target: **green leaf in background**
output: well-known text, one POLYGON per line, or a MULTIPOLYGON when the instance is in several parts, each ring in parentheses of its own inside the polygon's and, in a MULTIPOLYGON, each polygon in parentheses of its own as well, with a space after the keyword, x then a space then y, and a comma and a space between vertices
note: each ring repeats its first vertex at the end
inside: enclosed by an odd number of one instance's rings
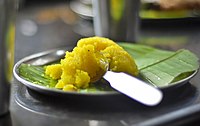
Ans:
POLYGON ((179 35, 181 36, 155 36, 157 37, 153 36, 155 37, 152 36, 142 37, 140 41, 141 44, 152 46, 166 47, 170 48, 174 48, 174 47, 178 48, 182 48, 183 46, 183 45, 187 44, 188 40, 189 42, 189 37, 187 36, 183 36, 179 35))
POLYGON ((164 87, 170 85, 171 82, 177 81, 186 77, 190 75, 191 73, 199 68, 199 64, 198 60, 199 60, 197 56, 188 50, 183 49, 176 52, 174 52, 162 50, 157 49, 152 47, 141 45, 126 43, 119 43, 120 45, 134 57, 135 61, 138 66, 141 76, 150 82, 154 85, 160 87, 164 87))
POLYGON ((160 11, 154 10, 141 10, 139 14, 141 15, 139 16, 145 19, 164 19, 179 18, 186 18, 184 17, 192 16, 191 12, 192 14, 192 12, 185 10, 170 10, 172 11, 166 10, 168 11, 162 10, 164 11, 158 10, 160 11))

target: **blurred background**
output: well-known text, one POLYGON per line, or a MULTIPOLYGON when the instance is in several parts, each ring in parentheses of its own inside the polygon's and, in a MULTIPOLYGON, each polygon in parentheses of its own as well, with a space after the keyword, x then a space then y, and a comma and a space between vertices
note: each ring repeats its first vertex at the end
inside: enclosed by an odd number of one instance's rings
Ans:
MULTIPOLYGON (((19 12, 17 18, 17 26, 16 43, 21 43, 16 45, 16 49, 22 49, 17 45, 24 44, 28 46, 24 49, 25 51, 29 50, 29 54, 35 53, 33 48, 36 48, 42 51, 42 46, 34 47, 37 44, 32 44, 35 42, 39 42, 43 45, 45 45, 47 49, 58 47, 56 45, 66 46, 67 45, 75 45, 78 39, 82 37, 94 36, 93 21, 92 0, 20 0, 19 8, 19 12), (49 44, 51 42, 60 43, 55 45, 49 44)), ((181 28, 184 26, 190 27, 191 26, 199 23, 200 9, 200 0, 141 0, 141 8, 139 13, 141 21, 141 29, 145 29, 142 34, 145 36, 146 32, 150 32, 148 30, 149 27, 154 27, 155 31, 151 35, 155 34, 158 35, 160 34, 156 32, 156 28, 159 28, 159 33, 162 26, 166 32, 169 27, 175 27, 170 24, 174 23, 181 28)), ((180 36, 176 34, 177 33, 175 30, 174 34, 171 33, 169 36, 172 37, 173 48, 180 48, 182 47, 177 47, 180 41, 181 44, 185 42, 187 38, 182 35, 180 36), (172 35, 175 35, 173 39, 172 35), (173 42, 176 41, 176 44, 173 42)), ((146 41, 148 40, 148 44, 159 44, 155 42, 160 42, 159 37, 155 38, 147 39, 144 36, 139 42, 147 43, 146 41)), ((161 40, 163 45, 166 41, 170 47, 169 40, 168 33, 162 38, 167 38, 167 40, 161 40)), ((17 57, 21 57, 25 56, 24 54, 16 53, 17 57)), ((114 4, 121 0, 112 0, 114 4)), ((181 34, 181 32, 178 33, 181 34)))

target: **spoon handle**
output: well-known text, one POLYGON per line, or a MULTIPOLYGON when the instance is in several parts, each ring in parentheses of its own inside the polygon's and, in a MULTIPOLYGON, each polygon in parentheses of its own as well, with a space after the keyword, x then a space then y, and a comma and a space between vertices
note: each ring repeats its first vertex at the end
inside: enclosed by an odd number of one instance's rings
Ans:
POLYGON ((111 87, 133 99, 145 105, 150 106, 154 106, 160 103, 163 97, 163 96, 162 92, 158 89, 132 76, 122 72, 117 72, 107 71, 105 75, 102 77, 105 79, 110 83, 111 87))

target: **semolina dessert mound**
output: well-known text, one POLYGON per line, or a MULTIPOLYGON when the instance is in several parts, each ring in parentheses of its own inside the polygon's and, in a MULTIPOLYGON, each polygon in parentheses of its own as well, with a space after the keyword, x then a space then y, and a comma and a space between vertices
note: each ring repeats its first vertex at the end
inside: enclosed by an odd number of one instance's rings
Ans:
POLYGON ((58 64, 48 65, 46 68, 45 74, 46 74, 53 78, 58 80, 58 82, 55 87, 56 88, 61 89, 67 91, 76 91, 82 88, 86 88, 90 85, 89 84, 96 81, 102 77, 106 71, 106 64, 109 63, 109 70, 115 71, 118 72, 125 72, 134 76, 138 75, 138 70, 136 65, 132 57, 121 47, 113 41, 109 39, 101 37, 90 37, 88 38, 84 38, 79 40, 76 47, 74 48, 72 52, 67 51, 64 59, 61 59, 60 63, 58 64))

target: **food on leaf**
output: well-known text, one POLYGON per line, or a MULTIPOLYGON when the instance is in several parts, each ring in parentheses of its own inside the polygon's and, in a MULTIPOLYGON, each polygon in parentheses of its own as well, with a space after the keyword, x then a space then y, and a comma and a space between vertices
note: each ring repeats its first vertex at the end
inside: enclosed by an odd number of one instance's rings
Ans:
POLYGON ((138 72, 138 70, 134 60, 125 50, 113 41, 109 39, 101 37, 91 37, 89 38, 84 38, 79 40, 76 47, 74 48, 72 52, 67 51, 64 59, 61 59, 60 63, 47 66, 46 69, 45 73, 54 79, 58 79, 58 82, 55 87, 59 89, 68 90, 73 90, 81 88, 86 88, 90 86, 88 85, 99 80, 104 74, 107 70, 106 66, 109 65, 108 69, 117 72, 125 72, 131 75, 136 76, 137 76, 138 72))
POLYGON ((120 43, 116 43, 106 38, 98 37, 92 37, 88 38, 85 38, 78 41, 77 45, 72 52, 67 51, 65 57, 58 62, 51 63, 50 65, 38 66, 22 63, 18 68, 20 76, 26 80, 35 84, 41 85, 50 88, 55 88, 60 89, 66 91, 76 91, 85 93, 89 92, 106 91, 112 91, 112 89, 107 82, 103 79, 100 80, 101 82, 96 83, 97 80, 101 78, 107 69, 105 64, 108 63, 109 65, 109 69, 113 71, 119 72, 121 71, 137 77, 145 81, 146 80, 151 84, 159 88, 171 86, 172 84, 176 84, 175 82, 181 81, 197 72, 199 68, 199 60, 197 56, 189 50, 183 49, 175 51, 171 51, 158 49, 150 46, 145 45, 122 42, 120 43))

